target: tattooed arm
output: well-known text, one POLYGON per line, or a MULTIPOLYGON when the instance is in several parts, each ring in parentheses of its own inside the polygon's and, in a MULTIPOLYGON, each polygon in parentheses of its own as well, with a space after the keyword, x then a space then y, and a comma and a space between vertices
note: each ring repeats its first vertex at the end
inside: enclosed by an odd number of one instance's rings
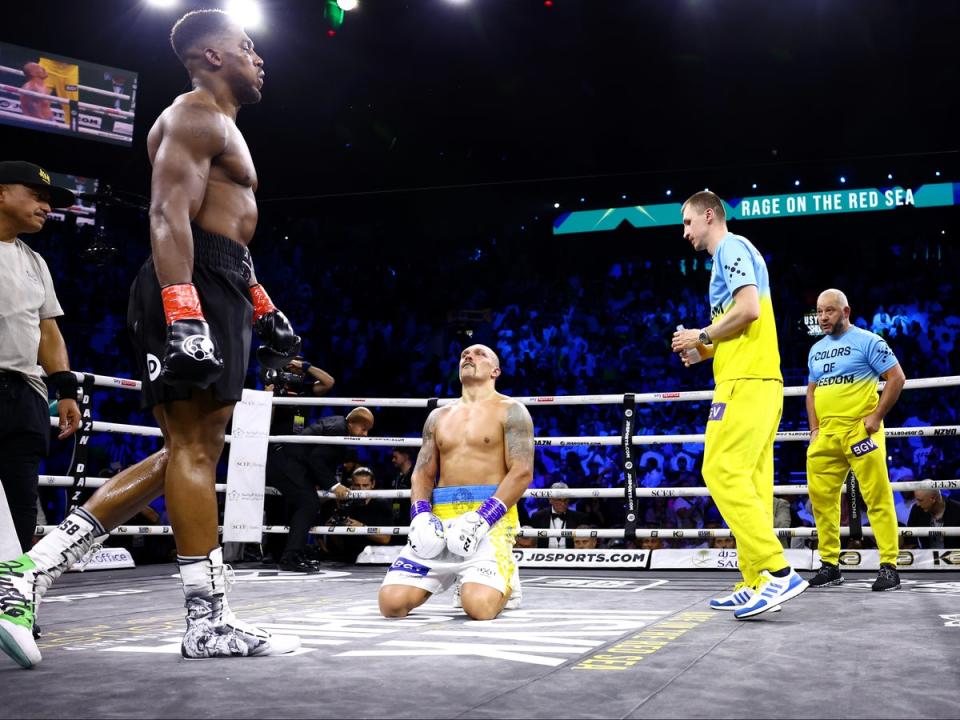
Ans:
POLYGON ((520 499, 532 480, 534 463, 534 430, 531 417, 525 406, 518 402, 512 400, 507 409, 504 425, 504 444, 505 460, 508 471, 494 495, 508 507, 514 506, 520 499))
POLYGON ((423 428, 422 443, 412 475, 411 482, 411 504, 423 500, 431 502, 433 491, 439 468, 439 460, 435 438, 435 430, 439 414, 445 410, 442 408, 437 408, 430 413, 423 428))

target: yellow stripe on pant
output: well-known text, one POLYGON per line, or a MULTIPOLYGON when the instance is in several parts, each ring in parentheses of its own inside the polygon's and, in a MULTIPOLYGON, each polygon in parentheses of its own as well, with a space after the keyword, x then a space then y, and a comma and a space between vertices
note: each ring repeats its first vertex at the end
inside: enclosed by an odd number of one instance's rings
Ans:
POLYGON ((839 557, 840 539, 841 489, 848 473, 852 469, 859 483, 879 551, 880 562, 896 565, 899 533, 893 496, 889 481, 883 427, 872 436, 868 434, 862 420, 848 422, 838 421, 823 424, 817 437, 809 446, 807 452, 807 469, 808 491, 815 518, 819 542, 819 552, 823 561, 836 565, 839 557))
POLYGON ((745 582, 754 587, 762 570, 775 571, 787 567, 782 545, 773 529, 773 444, 782 413, 783 399, 783 384, 779 380, 740 379, 721 382, 716 386, 706 431, 703 477, 712 497, 724 519, 736 538, 739 566, 745 582))
MULTIPOLYGON (((464 513, 477 510, 486 499, 494 495, 497 485, 479 485, 477 486, 448 486, 434 489, 432 496, 434 514, 442 521, 453 519, 464 513)), ((511 506, 505 515, 491 528, 488 534, 494 548, 498 569, 506 584, 508 595, 511 591, 511 582, 516 563, 513 553, 515 538, 520 526, 516 506, 511 506)))

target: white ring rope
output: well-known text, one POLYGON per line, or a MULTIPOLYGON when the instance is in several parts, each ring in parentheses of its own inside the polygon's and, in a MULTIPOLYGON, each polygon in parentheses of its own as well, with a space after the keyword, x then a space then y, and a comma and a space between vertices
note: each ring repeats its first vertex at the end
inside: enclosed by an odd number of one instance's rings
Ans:
MULTIPOLYGON (((105 90, 85 85, 77 85, 79 90, 127 101, 132 100, 130 95, 105 90)), ((23 77, 26 75, 22 70, 6 66, 0 66, 0 72, 5 72, 23 77)), ((65 102, 70 102, 66 99, 61 99, 65 102)))
MULTIPOLYGON (((399 446, 420 447, 421 438, 280 435, 268 437, 270 442, 292 444, 399 446)), ((302 405, 398 407, 425 407, 431 401, 424 399, 374 398, 273 398, 273 403, 279 405, 302 405)), ((549 498, 623 498, 624 488, 579 488, 575 489, 528 489, 522 497, 549 498)), ((622 404, 624 395, 514 397, 525 405, 622 404)), ((636 528, 635 537, 701 538, 728 537, 732 533, 726 529, 683 529, 669 530, 636 528)), ((536 446, 622 445, 623 435, 534 438, 536 446)), ((311 534, 344 535, 407 535, 409 527, 354 527, 313 527, 311 534)), ((518 531, 522 537, 581 537, 622 538, 624 529, 584 530, 547 530, 518 531)), ((886 438, 958 436, 960 425, 884 429, 886 438)), ((642 498, 710 496, 706 487, 681 487, 649 488, 635 487, 635 495, 642 498)), ((160 428, 89 420, 92 431, 160 437, 160 428)), ((712 399, 713 391, 635 394, 635 402, 699 401, 712 399)), ((704 443, 705 434, 683 435, 641 435, 632 437, 632 445, 704 443)), ((924 480, 890 483, 892 490, 943 489, 960 489, 960 480, 924 480)), ((171 526, 117 526, 110 535, 172 535, 171 526)), ((960 375, 906 381, 905 389, 920 389, 960 385, 960 375)), ((94 386, 138 390, 142 383, 131 379, 92 375, 94 386)), ((960 527, 936 528, 900 528, 900 534, 910 536, 960 536, 960 527)), ((350 491, 348 498, 408 498, 411 490, 375 490, 371 491, 350 491)), ((71 476, 42 475, 38 484, 59 487, 74 487, 77 480, 71 476)), ((816 537, 816 527, 776 528, 779 537, 816 537)), ((773 495, 807 495, 809 489, 804 485, 774 486, 773 495)), ((804 441, 809 439, 809 431, 777 432, 776 441, 804 441)), ((106 484, 111 478, 83 477, 82 488, 95 488, 106 484)), ((806 386, 784 388, 784 396, 806 396, 806 386)), ((263 533, 289 533, 289 526, 263 526, 263 533)), ((38 526, 37 534, 48 532, 56 526, 38 526)), ((81 384, 88 378, 83 373, 73 372, 81 384)), ((319 497, 334 498, 334 493, 319 491, 319 497)), ((453 403, 454 399, 437 400, 438 406, 453 403)), ((216 484, 216 492, 226 492, 226 484, 216 484)), ((274 488, 266 487, 265 494, 281 494, 274 488)), ((60 419, 50 417, 50 426, 57 427, 60 419)), ((863 528, 863 535, 873 536, 870 526, 863 528)), ((841 537, 849 536, 849 528, 840 528, 841 537)), ((234 440, 229 434, 226 442, 234 440)))
MULTIPOLYGON (((57 95, 29 90, 10 85, 0 83, 0 91, 15 95, 31 97, 58 104, 70 104, 72 100, 57 95)), ((76 101, 78 109, 114 117, 125 118, 135 118, 134 112, 82 101, 76 101)))
MULTIPOLYGON (((358 527, 336 526, 314 526, 308 532, 315 535, 347 535, 352 536, 385 535, 403 536, 409 534, 409 528, 402 526, 366 526, 358 527)), ((637 528, 634 535, 639 538, 654 537, 669 539, 702 539, 733 536, 730 529, 653 529, 637 528)), ((586 537, 623 539, 624 529, 578 529, 572 530, 550 529, 528 529, 518 529, 517 536, 538 538, 549 537, 586 537)), ((899 528, 899 536, 916 537, 942 536, 949 537, 960 536, 960 525, 932 528, 899 528)), ((125 525, 116 527, 107 534, 111 535, 173 535, 172 526, 144 526, 125 525)), ((796 537, 813 538, 818 537, 816 528, 809 527, 773 528, 779 538, 796 537)), ((262 532, 270 534, 283 534, 289 532, 289 526, 262 526, 262 532)), ((46 535, 58 526, 37 526, 35 534, 46 535)), ((872 527, 862 527, 863 536, 873 537, 872 527)), ((850 528, 841 527, 840 537, 849 537, 850 528)), ((218 532, 222 533, 223 527, 219 525, 218 532)))
POLYGON ((5 117, 13 119, 20 119, 35 124, 40 125, 53 126, 62 129, 68 129, 68 126, 62 122, 40 118, 4 110, 0 110, 0 117, 5 117))
MULTIPOLYGON (((430 400, 425 398, 337 398, 329 397, 307 398, 289 398, 275 397, 272 402, 276 405, 358 406, 426 408, 430 400)), ((512 399, 527 405, 582 405, 623 404, 625 394, 600 394, 594 395, 543 396, 516 397, 512 399)), ((713 399, 714 390, 644 393, 635 394, 635 402, 640 403, 704 401, 713 399)), ((960 385, 960 375, 927 378, 908 379, 903 389, 926 389, 938 387, 951 387, 960 385)), ((140 390, 142 382, 132 379, 92 374, 95 386, 140 390)), ((784 397, 801 397, 806 395, 806 386, 784 387, 784 397)), ((439 406, 451 404, 456 399, 448 398, 437 401, 439 406)), ((84 373, 73 371, 81 384, 85 378, 84 373)), ((877 389, 884 387, 882 381, 877 389)))
MULTIPOLYGON (((399 446, 418 447, 422 445, 422 438, 333 436, 277 435, 268 438, 271 443, 331 445, 357 445, 377 447, 395 447, 399 446)), ((622 444, 622 436, 538 437, 534 438, 535 445, 539 447, 607 446, 618 446, 622 444)), ((885 438, 955 436, 960 435, 960 425, 893 428, 885 429, 885 438)), ((159 428, 101 421, 92 421, 92 431, 115 433, 124 433, 145 436, 163 436, 159 428)), ((689 434, 685 435, 637 435, 632 438, 632 445, 701 443, 705 442, 705 434, 689 434)), ((776 433, 776 441, 808 441, 810 431, 785 431, 776 433)), ((59 419, 51 416, 50 426, 58 426, 59 419)), ((225 442, 233 442, 234 436, 227 434, 225 442)))
MULTIPOLYGON (((624 498, 624 488, 575 488, 567 489, 533 488, 525 491, 521 497, 542 499, 557 498, 581 499, 586 498, 624 498)), ((664 487, 650 488, 636 487, 635 496, 639 498, 680 497, 710 497, 710 490, 705 487, 664 487)), ((927 479, 920 481, 892 482, 890 486, 893 491, 913 491, 923 489, 939 489, 960 490, 960 479, 937 480, 927 479)), ((411 491, 407 489, 349 491, 347 499, 405 499, 410 497, 411 491)), ((73 487, 75 478, 65 475, 39 475, 39 485, 47 487, 73 487)), ((773 494, 777 496, 808 495, 808 485, 775 485, 773 494)), ((84 488, 98 488, 106 484, 112 478, 92 477, 85 477, 84 488)), ((318 491, 318 496, 324 499, 335 499, 336 495, 329 491, 318 491)), ((227 485, 219 483, 215 485, 216 492, 226 492, 227 485)), ((265 494, 282 495, 277 489, 268 486, 265 494)), ((840 493, 848 492, 844 484, 840 493)))

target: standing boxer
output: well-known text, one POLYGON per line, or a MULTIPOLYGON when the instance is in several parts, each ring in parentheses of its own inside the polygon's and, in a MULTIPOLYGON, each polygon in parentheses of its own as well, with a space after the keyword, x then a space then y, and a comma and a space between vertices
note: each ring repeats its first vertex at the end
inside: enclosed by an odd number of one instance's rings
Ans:
POLYGON ((256 173, 247 145, 234 120, 241 105, 259 102, 264 79, 263 62, 244 30, 221 10, 187 12, 173 27, 170 39, 175 52, 187 69, 194 89, 178 97, 158 118, 146 140, 153 168, 150 222, 152 253, 131 287, 128 322, 143 374, 143 406, 152 408, 164 437, 164 448, 116 476, 23 557, 0 565, 0 647, 26 668, 42 659, 31 633, 37 601, 64 569, 91 550, 96 538, 127 519, 157 496, 164 493, 176 540, 187 609, 187 625, 181 648, 183 657, 198 658, 277 654, 299 648, 299 638, 273 635, 237 619, 227 605, 225 572, 218 534, 215 468, 223 448, 225 429, 244 386, 253 324, 263 342, 257 357, 268 367, 281 368, 295 358, 301 343, 285 316, 276 309, 255 276, 248 249, 257 223, 256 173))

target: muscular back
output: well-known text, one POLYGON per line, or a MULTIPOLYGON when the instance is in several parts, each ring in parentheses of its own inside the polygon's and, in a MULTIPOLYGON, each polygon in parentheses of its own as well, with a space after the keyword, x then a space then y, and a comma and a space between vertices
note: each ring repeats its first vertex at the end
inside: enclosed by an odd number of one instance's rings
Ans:
POLYGON ((227 115, 205 94, 194 91, 180 96, 160 116, 149 132, 147 143, 149 157, 153 166, 151 215, 161 214, 176 228, 186 219, 187 224, 192 221, 207 231, 225 236, 247 245, 252 239, 257 221, 257 208, 254 194, 257 188, 257 176, 249 150, 233 119, 227 115))

